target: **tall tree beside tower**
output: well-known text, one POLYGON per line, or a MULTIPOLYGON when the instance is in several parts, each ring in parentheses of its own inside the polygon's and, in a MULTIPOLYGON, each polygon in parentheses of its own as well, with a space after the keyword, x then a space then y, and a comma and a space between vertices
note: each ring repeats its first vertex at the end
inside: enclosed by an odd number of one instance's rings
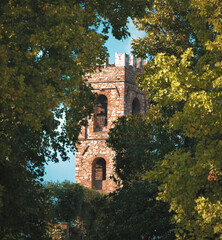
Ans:
POLYGON ((92 113, 94 96, 85 84, 85 75, 101 65, 105 59, 107 54, 104 45, 106 34, 110 26, 115 37, 119 39, 128 35, 126 23, 129 16, 135 17, 140 15, 141 9, 145 9, 146 1, 78 1, 72 0, 64 1, 44 0, 36 1, 26 0, 22 1, 12 0, 3 0, 0 4, 0 97, 0 176, 1 180, 0 185, 0 239, 43 239, 44 224, 46 224, 43 206, 44 199, 39 182, 44 173, 44 163, 48 161, 58 161, 58 154, 63 160, 67 160, 66 147, 75 145, 81 126, 86 124, 83 120, 92 113), (59 122, 60 118, 65 118, 65 123, 61 126, 62 130, 58 131, 59 122), (104 25, 102 34, 98 34, 97 30, 100 24, 104 25))
POLYGON ((148 179, 161 181, 158 198, 169 203, 171 210, 175 212, 174 221, 177 225, 176 232, 177 239, 220 239, 222 235, 222 184, 222 120, 222 105, 221 101, 222 93, 222 35, 222 3, 218 0, 213 1, 197 0, 184 1, 172 0, 166 1, 156 0, 146 13, 145 17, 136 22, 138 29, 143 30, 148 34, 143 38, 135 40, 133 44, 134 52, 139 56, 143 57, 148 56, 151 60, 145 67, 142 75, 138 78, 138 82, 142 89, 146 90, 151 104, 151 110, 147 117, 147 121, 154 123, 158 118, 165 123, 161 127, 175 132, 184 143, 180 145, 175 145, 175 149, 169 152, 157 162, 154 170, 147 173, 148 179))

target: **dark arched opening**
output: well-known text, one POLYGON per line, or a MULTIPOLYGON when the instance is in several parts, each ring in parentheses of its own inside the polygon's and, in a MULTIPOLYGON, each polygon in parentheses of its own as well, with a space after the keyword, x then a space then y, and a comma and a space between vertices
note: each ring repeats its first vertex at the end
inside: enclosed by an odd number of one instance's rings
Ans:
POLYGON ((140 103, 138 99, 139 98, 134 98, 132 105, 132 113, 133 115, 136 114, 140 113, 140 103))
POLYGON ((97 99, 96 107, 95 107, 94 124, 94 131, 102 131, 103 127, 107 126, 107 111, 108 101, 106 96, 104 95, 99 95, 97 99))
POLYGON ((106 162, 103 158, 99 158, 95 160, 94 160, 92 168, 92 187, 96 189, 97 190, 102 190, 102 184, 105 179, 106 181, 106 162))

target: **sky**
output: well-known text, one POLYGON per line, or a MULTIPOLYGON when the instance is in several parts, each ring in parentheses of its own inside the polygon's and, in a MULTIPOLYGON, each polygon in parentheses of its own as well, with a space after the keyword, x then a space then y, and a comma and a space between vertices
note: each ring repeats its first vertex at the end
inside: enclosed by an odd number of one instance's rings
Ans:
MULTIPOLYGON (((44 177, 44 181, 50 181, 57 182, 57 181, 61 182, 67 180, 71 182, 75 182, 75 155, 71 153, 69 153, 70 161, 66 161, 66 162, 59 161, 59 163, 53 163, 51 162, 47 164, 45 169, 46 173, 44 177)), ((122 40, 116 40, 110 33, 109 38, 105 44, 108 50, 109 56, 109 63, 113 65, 115 58, 115 52, 120 53, 125 53, 130 54, 131 52, 131 42, 133 38, 136 38, 144 36, 144 33, 137 30, 133 24, 131 20, 130 20, 129 24, 128 24, 131 35, 129 38, 122 40)))
POLYGON ((113 64, 115 59, 115 52, 119 53, 123 53, 130 54, 131 52, 131 42, 133 38, 143 37, 144 35, 144 33, 138 31, 131 20, 130 20, 129 24, 128 24, 131 36, 129 38, 122 40, 116 40, 110 33, 108 41, 105 44, 108 50, 109 56, 110 54, 109 63, 112 64, 113 64))

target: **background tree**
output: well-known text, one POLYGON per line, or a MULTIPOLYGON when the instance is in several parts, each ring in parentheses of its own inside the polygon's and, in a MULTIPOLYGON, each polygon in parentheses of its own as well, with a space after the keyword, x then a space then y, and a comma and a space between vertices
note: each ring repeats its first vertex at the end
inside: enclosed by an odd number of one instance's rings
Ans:
POLYGON ((89 189, 78 184, 71 183, 67 181, 60 183, 48 183, 46 186, 46 190, 49 194, 48 203, 51 208, 49 214, 50 221, 53 225, 57 224, 61 222, 67 222, 69 225, 69 235, 70 239, 87 239, 86 236, 93 223, 95 214, 95 210, 97 203, 101 201, 102 195, 98 192, 94 190, 89 189))
POLYGON ((139 2, 139 7, 144 6, 145 1, 107 1, 56 1, 52 0, 36 1, 26 0, 22 1, 12 0, 3 0, 0 4, 0 23, 1 27, 0 36, 0 115, 1 119, 0 124, 0 187, 1 195, 0 204, 1 208, 0 223, 0 239, 44 239, 35 235, 39 227, 38 213, 29 221, 33 213, 37 213, 38 191, 38 185, 44 173, 44 164, 48 161, 58 161, 59 154, 63 160, 67 159, 67 147, 74 148, 81 126, 86 124, 84 120, 92 113, 94 96, 85 82, 86 75, 102 65, 107 55, 104 45, 105 34, 111 25, 115 37, 119 38, 128 36, 126 24, 129 16, 135 17, 139 15, 140 10, 135 4, 139 2), (96 32, 101 22, 104 26, 102 35, 96 32), (60 131, 57 130, 61 119, 65 119, 60 131))
POLYGON ((105 197, 106 201, 101 204, 96 219, 93 223, 93 225, 87 239, 96 239, 100 240, 105 239, 109 240, 114 239, 118 240, 123 239, 135 240, 140 239, 174 239, 174 233, 170 230, 174 227, 170 223, 170 215, 168 212, 168 206, 163 202, 158 201, 155 199, 157 195, 157 187, 155 184, 151 184, 147 181, 139 181, 135 180, 130 183, 125 185, 110 195, 105 197))
POLYGON ((134 40, 134 52, 141 56, 151 55, 151 60, 144 69, 143 73, 138 80, 141 87, 148 92, 148 97, 155 108, 159 109, 162 116, 167 116, 168 128, 174 131, 180 131, 185 138, 185 144, 168 153, 156 164, 155 169, 148 174, 149 179, 161 181, 159 199, 166 201, 175 212, 174 220, 177 225, 176 232, 177 239, 221 239, 222 233, 221 176, 222 165, 221 156, 221 117, 222 113, 221 96, 221 66, 222 52, 221 29, 221 1, 215 1, 177 1, 172 0, 168 1, 153 1, 153 7, 148 9, 145 17, 137 22, 137 27, 146 31, 147 35, 144 39, 134 40))

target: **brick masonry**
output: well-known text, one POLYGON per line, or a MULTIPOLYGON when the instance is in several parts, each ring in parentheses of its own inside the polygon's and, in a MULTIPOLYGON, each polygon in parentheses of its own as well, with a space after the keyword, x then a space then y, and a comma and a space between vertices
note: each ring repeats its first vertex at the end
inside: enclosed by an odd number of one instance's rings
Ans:
POLYGON ((89 77, 88 81, 92 86, 94 90, 98 95, 105 95, 107 99, 107 124, 99 131, 95 131, 95 118, 89 119, 89 123, 88 127, 84 127, 79 137, 80 144, 77 146, 76 161, 76 182, 90 188, 95 188, 101 192, 108 193, 115 190, 115 184, 110 177, 114 174, 113 167, 113 160, 116 153, 106 146, 106 140, 108 136, 109 129, 114 126, 113 122, 118 119, 118 117, 125 115, 132 114, 132 103, 136 97, 139 101, 141 114, 145 113, 147 104, 144 92, 138 91, 136 87, 135 76, 141 70, 142 62, 124 53, 124 54, 115 54, 115 64, 109 65, 108 63, 101 69, 94 73, 89 77), (97 160, 101 158, 105 160, 105 173, 106 177, 99 182, 100 186, 99 188, 96 187, 95 172, 96 171, 95 166, 97 160))

